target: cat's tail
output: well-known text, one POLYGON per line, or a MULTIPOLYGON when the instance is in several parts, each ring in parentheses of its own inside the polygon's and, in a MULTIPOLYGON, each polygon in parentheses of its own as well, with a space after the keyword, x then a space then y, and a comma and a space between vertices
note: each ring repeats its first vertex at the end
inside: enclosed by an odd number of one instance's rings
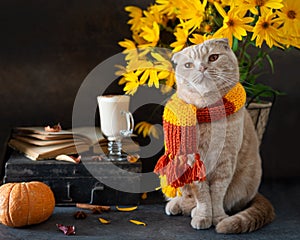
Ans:
POLYGON ((258 193, 250 203, 248 208, 219 222, 216 227, 216 231, 219 233, 241 233, 254 231, 269 223, 273 221, 275 217, 274 209, 271 203, 265 197, 258 193))

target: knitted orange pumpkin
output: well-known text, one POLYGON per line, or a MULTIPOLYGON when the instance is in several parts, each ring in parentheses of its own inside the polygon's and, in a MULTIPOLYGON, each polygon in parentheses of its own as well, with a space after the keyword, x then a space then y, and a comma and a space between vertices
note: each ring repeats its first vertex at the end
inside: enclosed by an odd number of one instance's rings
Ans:
POLYGON ((12 227, 19 227, 33 224, 37 224, 42 222, 46 220, 51 216, 55 206, 55 201, 53 193, 49 187, 45 184, 41 182, 33 181, 34 182, 13 183, 9 183, 5 184, 0 187, 0 223, 12 227))

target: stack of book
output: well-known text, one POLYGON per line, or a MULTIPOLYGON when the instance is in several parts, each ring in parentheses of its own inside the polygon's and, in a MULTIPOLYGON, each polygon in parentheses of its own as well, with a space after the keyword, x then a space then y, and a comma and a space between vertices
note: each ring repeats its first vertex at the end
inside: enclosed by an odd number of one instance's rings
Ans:
MULTIPOLYGON (((33 160, 51 159, 55 158, 59 155, 65 154, 66 155, 78 154, 84 152, 91 151, 95 153, 107 153, 107 140, 103 136, 99 128, 95 127, 82 127, 70 130, 61 130, 57 132, 50 132, 45 130, 44 127, 18 127, 13 129, 12 136, 8 144, 12 148, 24 154, 29 158, 33 160)), ((138 151, 138 145, 129 139, 124 145, 124 150, 127 152, 134 152, 138 151)))

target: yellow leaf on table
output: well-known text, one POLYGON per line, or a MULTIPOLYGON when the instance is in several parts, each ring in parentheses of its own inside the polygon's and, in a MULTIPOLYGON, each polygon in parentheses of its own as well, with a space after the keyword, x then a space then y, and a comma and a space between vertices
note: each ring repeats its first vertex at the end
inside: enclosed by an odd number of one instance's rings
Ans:
POLYGON ((137 225, 141 225, 146 226, 146 223, 140 221, 134 220, 129 220, 130 222, 137 225))
POLYGON ((103 218, 99 218, 99 221, 103 224, 109 224, 112 222, 103 218))
POLYGON ((127 212, 133 211, 137 209, 137 206, 129 207, 123 207, 125 208, 116 206, 116 208, 118 211, 122 211, 127 212))

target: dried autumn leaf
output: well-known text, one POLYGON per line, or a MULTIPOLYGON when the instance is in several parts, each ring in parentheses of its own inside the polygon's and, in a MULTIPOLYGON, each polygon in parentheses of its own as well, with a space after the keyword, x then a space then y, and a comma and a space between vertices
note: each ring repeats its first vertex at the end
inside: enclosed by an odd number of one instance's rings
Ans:
POLYGON ((116 209, 119 211, 128 212, 133 211, 137 209, 137 206, 129 207, 124 207, 126 208, 116 206, 116 209))
POLYGON ((73 215, 75 219, 85 219, 87 216, 88 215, 84 212, 82 211, 78 211, 73 215))
POLYGON ((56 224, 57 228, 61 231, 66 235, 74 235, 76 234, 75 230, 75 226, 74 225, 72 226, 67 226, 60 224, 56 224))
POLYGON ((143 200, 147 199, 147 192, 144 192, 141 196, 142 201, 143 200))
POLYGON ((101 214, 102 213, 102 209, 100 208, 96 208, 98 207, 92 209, 92 211, 93 214, 101 214))
POLYGON ((137 225, 141 225, 146 226, 146 223, 140 221, 134 220, 129 220, 130 222, 137 225))
POLYGON ((138 154, 134 154, 132 155, 128 155, 127 157, 127 161, 131 163, 134 163, 138 161, 140 157, 138 154))
POLYGON ((44 130, 47 132, 58 132, 62 130, 62 128, 60 124, 58 122, 58 124, 53 126, 53 127, 48 126, 44 127, 44 130))
POLYGON ((112 222, 109 220, 107 220, 103 218, 98 218, 101 223, 104 224, 109 224, 112 222))

